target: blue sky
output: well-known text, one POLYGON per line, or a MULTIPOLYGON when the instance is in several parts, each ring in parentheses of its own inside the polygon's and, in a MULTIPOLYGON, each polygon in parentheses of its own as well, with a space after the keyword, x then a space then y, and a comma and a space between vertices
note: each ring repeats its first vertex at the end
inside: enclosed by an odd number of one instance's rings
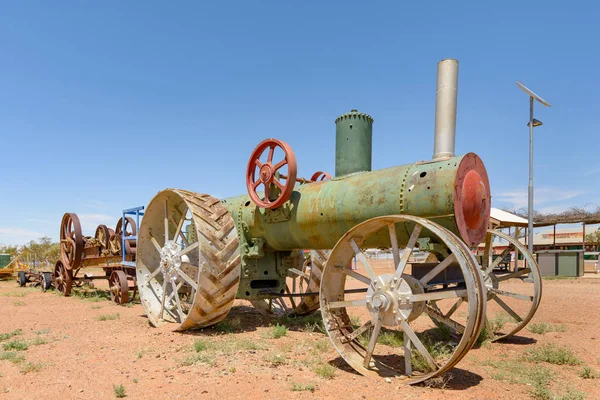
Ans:
POLYGON ((122 209, 147 204, 158 191, 172 186, 223 197, 245 193, 244 171, 251 151, 263 138, 276 137, 288 142, 297 154, 299 175, 308 177, 316 170, 334 171, 335 117, 355 107, 374 116, 373 169, 430 159, 433 145, 436 63, 446 57, 460 60, 456 153, 475 152, 483 158, 490 175, 494 207, 522 207, 527 205, 528 155, 528 97, 514 84, 518 79, 552 103, 552 109, 536 106, 536 117, 545 123, 536 129, 535 158, 536 209, 555 212, 573 206, 600 206, 600 147, 598 50, 600 4, 593 2, 448 2, 281 2, 198 2, 108 1, 51 1, 3 2, 0 6, 0 128, 1 148, 0 243, 20 244, 46 234, 57 239, 61 215, 68 211, 80 213, 86 235, 99 223, 114 225, 122 209))

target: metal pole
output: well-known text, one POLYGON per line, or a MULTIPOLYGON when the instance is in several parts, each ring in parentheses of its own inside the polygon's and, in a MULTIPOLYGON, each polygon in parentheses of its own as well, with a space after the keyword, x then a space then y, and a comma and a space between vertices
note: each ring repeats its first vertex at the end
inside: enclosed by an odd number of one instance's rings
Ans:
POLYGON ((533 178, 533 133, 534 125, 533 127, 534 97, 530 95, 530 117, 529 158, 529 175, 528 198, 528 248, 529 252, 533 254, 533 207, 534 202, 533 199, 534 195, 533 178))

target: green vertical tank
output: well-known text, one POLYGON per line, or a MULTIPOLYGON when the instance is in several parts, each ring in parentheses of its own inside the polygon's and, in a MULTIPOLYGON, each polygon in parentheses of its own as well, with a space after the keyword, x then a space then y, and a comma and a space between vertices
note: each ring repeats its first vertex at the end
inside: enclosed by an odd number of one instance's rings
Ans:
POLYGON ((0 254, 0 268, 4 268, 9 264, 11 260, 11 256, 8 254, 0 254))
POLYGON ((335 120, 336 128, 336 160, 335 175, 338 177, 358 172, 364 172, 371 171, 372 159, 372 129, 373 119, 370 115, 358 112, 357 110, 351 110, 351 112, 340 116, 335 120))

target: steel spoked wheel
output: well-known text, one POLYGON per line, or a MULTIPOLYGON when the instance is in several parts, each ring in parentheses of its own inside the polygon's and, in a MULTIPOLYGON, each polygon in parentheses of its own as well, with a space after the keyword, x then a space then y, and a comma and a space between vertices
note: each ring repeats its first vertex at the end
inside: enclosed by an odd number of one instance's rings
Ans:
POLYGON ((42 292, 45 292, 51 288, 52 284, 52 273, 50 272, 42 272, 41 274, 41 278, 40 285, 42 292))
POLYGON ((73 281, 73 275, 72 270, 67 269, 62 261, 58 261, 55 266, 54 273, 55 288, 65 296, 69 296, 71 292, 73 281))
POLYGON ((136 272, 138 289, 141 301, 150 321, 155 325, 165 322, 177 323, 176 331, 210 326, 224 319, 233 305, 239 284, 241 263, 238 237, 234 222, 227 210, 219 200, 209 196, 186 191, 169 189, 158 193, 149 204, 140 228, 138 243, 139 249, 136 272))
POLYGON ((65 267, 70 270, 75 270, 80 268, 84 244, 80 221, 77 215, 73 213, 65 213, 61 223, 60 237, 61 249, 61 257, 65 267))
POLYGON ((256 309, 263 314, 270 317, 280 318, 290 316, 298 316, 307 315, 319 309, 319 294, 322 273, 329 253, 327 250, 311 250, 309 256, 305 259, 302 251, 298 251, 298 257, 301 263, 297 267, 288 269, 286 283, 286 287, 284 295, 262 300, 252 300, 251 302, 256 309))
POLYGON ((129 288, 127 276, 122 270, 116 270, 111 273, 109 280, 109 288, 111 299, 114 302, 118 304, 124 304, 129 302, 129 288))
POLYGON ((363 375, 379 377, 400 377, 410 384, 421 382, 449 370, 466 354, 478 338, 485 309, 485 296, 482 279, 476 261, 465 244, 440 225, 419 217, 393 215, 374 218, 358 225, 345 234, 334 247, 324 270, 321 285, 321 310, 325 327, 335 348, 350 366, 363 375), (418 265, 408 262, 420 236, 449 250, 446 257, 440 262, 418 265), (455 312, 461 305, 465 308, 461 314, 455 312), (390 250, 382 252, 381 248, 384 243, 390 250))
POLYGON ((487 333, 492 341, 504 339, 514 335, 527 325, 534 315, 540 303, 542 292, 542 281, 539 267, 534 257, 523 244, 514 238, 496 230, 488 230, 484 244, 483 255, 479 258, 487 293, 487 306, 485 324, 487 333), (503 249, 498 254, 494 254, 494 247, 503 249))

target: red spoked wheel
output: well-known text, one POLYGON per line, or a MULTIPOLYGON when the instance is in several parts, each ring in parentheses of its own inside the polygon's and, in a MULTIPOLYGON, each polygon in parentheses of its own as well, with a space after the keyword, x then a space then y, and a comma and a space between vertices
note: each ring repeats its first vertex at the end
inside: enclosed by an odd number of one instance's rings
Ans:
POLYGON ((325 181, 333 179, 332 178, 332 177, 329 173, 321 171, 316 171, 312 176, 310 180, 313 182, 325 181))
POLYGON ((65 213, 61 223, 60 235, 61 253, 62 260, 66 269, 73 270, 80 268, 84 244, 80 221, 77 215, 73 213, 65 213))
POLYGON ((297 166, 295 156, 290 146, 286 143, 277 139, 266 139, 257 146, 250 157, 247 169, 246 178, 247 187, 249 195, 253 202, 260 207, 271 209, 276 208, 284 204, 290 197, 292 193, 296 182, 297 170, 297 166), (284 152, 283 160, 276 162, 273 161, 275 150, 279 148, 284 152), (276 174, 283 166, 287 166, 287 176, 282 174, 276 174), (257 191, 261 185, 264 187, 264 198, 260 197, 257 191), (268 148, 268 153, 267 160, 263 163, 260 159, 263 154, 268 148), (280 181, 285 178, 285 184, 280 181), (278 193, 274 188, 279 189, 278 193))

